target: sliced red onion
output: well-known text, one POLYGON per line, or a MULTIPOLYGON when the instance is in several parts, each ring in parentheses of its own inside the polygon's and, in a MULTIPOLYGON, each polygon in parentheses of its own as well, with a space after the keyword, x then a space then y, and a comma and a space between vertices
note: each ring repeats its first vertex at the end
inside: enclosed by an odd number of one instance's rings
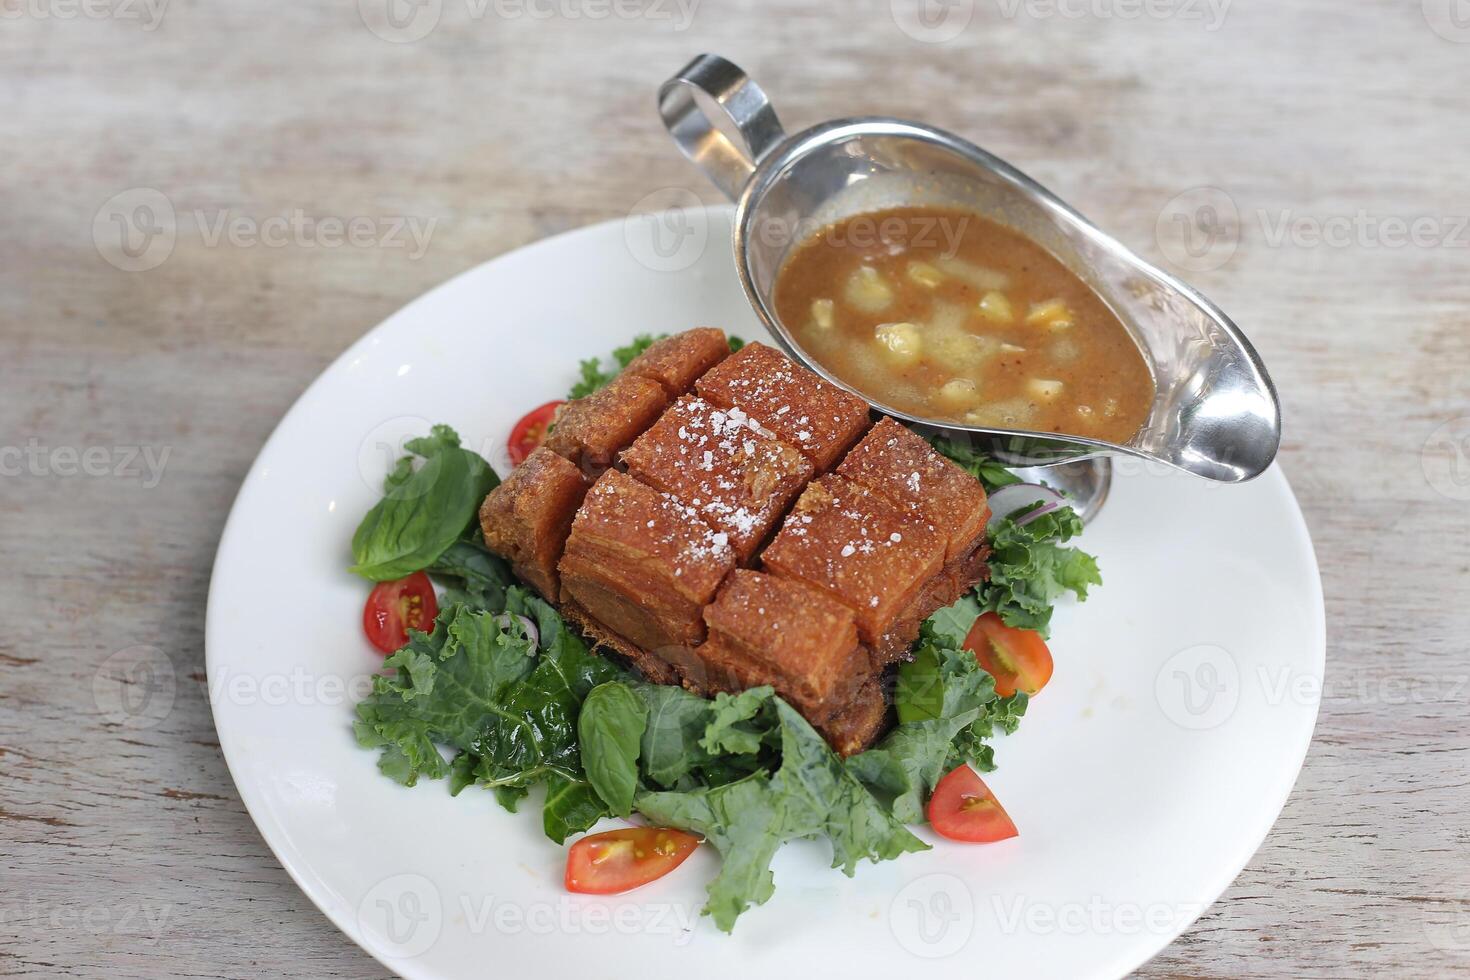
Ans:
POLYGON ((539 648, 539 632, 534 622, 525 616, 509 614, 501 614, 495 618, 497 623, 503 630, 509 629, 512 620, 516 621, 525 631, 533 646, 539 648))
POLYGON ((1023 526, 1041 516, 1067 505, 1065 497, 1057 491, 1044 485, 1032 483, 1021 483, 1003 487, 989 496, 989 503, 992 513, 988 527, 996 522, 1028 507, 1041 502, 1042 506, 1020 518, 1017 522, 1018 526, 1023 526))

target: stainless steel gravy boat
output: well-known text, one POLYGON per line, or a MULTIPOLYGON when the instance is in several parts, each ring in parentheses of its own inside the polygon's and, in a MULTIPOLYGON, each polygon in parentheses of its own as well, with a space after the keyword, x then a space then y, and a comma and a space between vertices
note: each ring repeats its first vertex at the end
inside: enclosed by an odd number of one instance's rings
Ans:
POLYGON ((738 276, 753 307, 780 346, 798 361, 887 414, 967 439, 1012 466, 1048 465, 1118 454, 1155 460, 1214 481, 1236 483, 1258 476, 1272 462, 1280 443, 1280 412, 1276 391, 1257 353, 1236 325, 1198 292, 1148 263, 1104 233, 1045 188, 1004 161, 947 131, 886 116, 836 119, 788 137, 763 91, 733 63, 708 53, 693 60, 659 89, 659 112, 680 149, 737 205, 733 241, 738 276), (1152 370, 1157 392, 1148 419, 1128 442, 1119 444, 1042 432, 989 428, 923 418, 899 411, 833 376, 803 350, 774 312, 773 287, 787 251, 815 232, 849 216, 901 205, 960 207, 1013 228, 1042 245, 1095 290, 1130 331, 1152 370))

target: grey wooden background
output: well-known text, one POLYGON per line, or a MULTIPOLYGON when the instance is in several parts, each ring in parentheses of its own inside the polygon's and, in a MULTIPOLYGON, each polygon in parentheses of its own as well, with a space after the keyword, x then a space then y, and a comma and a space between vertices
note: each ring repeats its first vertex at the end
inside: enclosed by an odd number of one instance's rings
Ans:
POLYGON ((1288 425, 1282 461, 1301 499, 1321 560, 1329 620, 1328 679, 1315 744, 1276 829, 1222 900, 1142 972, 1147 976, 1436 976, 1470 972, 1470 312, 1470 6, 1460 0, 935 0, 921 21, 913 1, 804 2, 427 0, 386 21, 386 0, 0 0, 0 540, 0 975, 377 977, 382 971, 317 913, 277 865, 241 807, 218 750, 203 681, 202 629, 211 560, 231 500, 252 458, 289 403, 337 352, 408 300, 462 269, 556 231, 626 214, 655 189, 685 186, 714 199, 668 143, 651 108, 654 86, 698 50, 716 50, 744 64, 775 96, 789 127, 861 111, 920 117, 965 134, 1022 166, 1145 255, 1189 276, 1247 327, 1280 383, 1288 425), (175 679, 167 710, 142 726, 118 706, 150 663, 175 679), (393 232, 393 216, 433 225, 425 248, 393 232), (296 216, 358 223, 346 244, 296 216))

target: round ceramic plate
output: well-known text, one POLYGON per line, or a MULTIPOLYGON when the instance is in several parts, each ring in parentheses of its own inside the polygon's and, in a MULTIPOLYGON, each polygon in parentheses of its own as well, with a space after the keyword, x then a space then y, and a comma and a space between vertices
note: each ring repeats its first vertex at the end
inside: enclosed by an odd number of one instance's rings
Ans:
POLYGON ((985 777, 1021 830, 1019 838, 987 846, 948 843, 919 828, 934 849, 841 875, 822 842, 788 844, 775 860, 776 895, 723 935, 698 913, 719 858, 706 847, 668 878, 620 897, 569 896, 561 886, 565 851, 542 836, 534 798, 513 815, 476 789, 452 799, 442 781, 405 789, 382 776, 352 736, 353 705, 379 662, 359 627, 367 583, 348 573, 350 538, 404 440, 444 421, 504 473, 506 433, 524 411, 567 392, 579 359, 603 354, 637 334, 714 324, 751 339, 762 333, 738 287, 728 247, 729 212, 683 210, 600 225, 538 243, 478 267, 412 303, 356 343, 309 388, 275 431, 244 482, 219 547, 209 597, 206 664, 220 742, 244 803, 285 869, 337 927, 404 977, 571 976, 742 978, 800 973, 814 977, 1121 977, 1162 948, 1222 893, 1265 837, 1293 785, 1313 731, 1324 662, 1324 616, 1318 569, 1298 506, 1279 468, 1249 484, 1230 488, 1121 463, 1109 502, 1081 540, 1099 558, 1106 583, 1084 604, 1064 603, 1054 620, 1055 676, 1014 735, 997 741, 998 772, 985 777))

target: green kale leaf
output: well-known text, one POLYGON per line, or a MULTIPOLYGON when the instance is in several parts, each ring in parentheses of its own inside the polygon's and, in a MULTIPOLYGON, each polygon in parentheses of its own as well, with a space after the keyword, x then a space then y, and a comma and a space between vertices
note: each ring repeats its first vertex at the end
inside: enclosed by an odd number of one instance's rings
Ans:
POLYGON ((997 612, 1008 626, 1038 631, 1047 637, 1055 599, 1069 592, 1085 601, 1089 586, 1102 584, 1096 560, 1090 554, 1064 544, 1083 529, 1081 520, 1071 507, 1063 507, 1018 526, 1017 520, 1038 507, 1040 503, 995 522, 990 527, 991 548, 989 580, 976 589, 981 610, 997 612))

